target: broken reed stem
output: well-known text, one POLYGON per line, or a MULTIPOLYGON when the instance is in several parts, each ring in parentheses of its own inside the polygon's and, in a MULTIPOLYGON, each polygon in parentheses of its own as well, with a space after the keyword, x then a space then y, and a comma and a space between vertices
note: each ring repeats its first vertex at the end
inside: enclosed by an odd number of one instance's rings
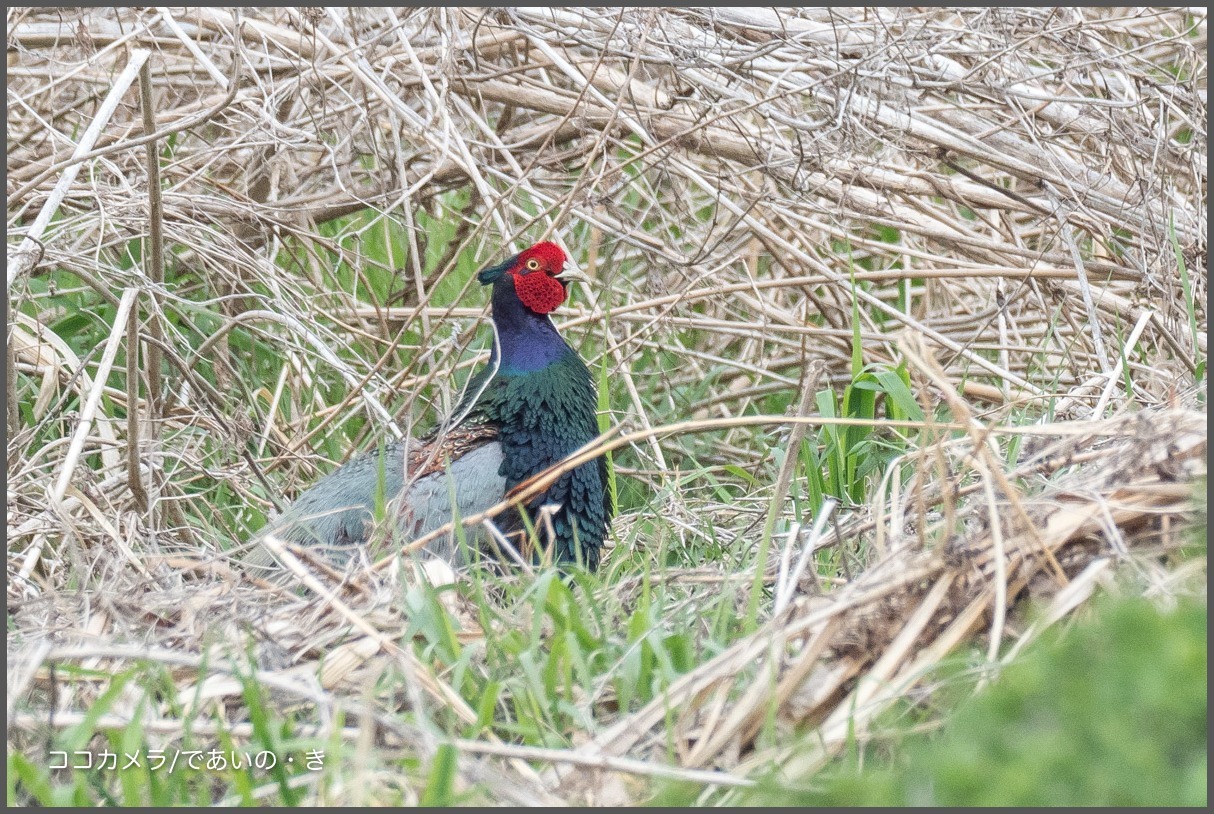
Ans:
MULTIPOLYGON (((150 444, 156 440, 164 407, 162 388, 162 351, 163 335, 160 320, 164 279, 164 219, 157 138, 150 138, 145 145, 147 181, 148 237, 144 245, 143 264, 150 283, 149 289, 150 305, 146 310, 147 331, 152 341, 147 344, 145 360, 146 374, 146 434, 150 444)), ((128 417, 130 482, 137 506, 144 514, 150 526, 155 527, 154 506, 142 481, 138 464, 138 371, 136 363, 140 355, 138 324, 138 309, 133 309, 128 339, 128 417)), ((145 134, 156 135, 156 120, 150 61, 142 66, 139 79, 142 121, 145 134)), ((156 491, 157 470, 150 466, 148 486, 156 491)))
MULTIPOLYGON (((149 441, 154 439, 163 408, 161 377, 161 346, 163 336, 159 319, 162 305, 161 289, 164 283, 164 257, 163 210, 157 138, 152 140, 145 145, 147 170, 149 230, 148 241, 145 247, 144 261, 151 283, 151 307, 148 314, 147 329, 154 342, 149 343, 146 355, 148 428, 149 441)), ((140 90, 144 133, 155 134, 156 126, 150 64, 145 62, 140 73, 140 90)))

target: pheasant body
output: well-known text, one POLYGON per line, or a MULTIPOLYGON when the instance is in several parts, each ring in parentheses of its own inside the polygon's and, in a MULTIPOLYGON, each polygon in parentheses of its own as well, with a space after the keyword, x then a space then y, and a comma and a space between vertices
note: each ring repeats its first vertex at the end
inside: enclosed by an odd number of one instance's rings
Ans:
MULTIPOLYGON (((281 538, 305 545, 319 546, 334 559, 343 559, 370 537, 379 506, 395 519, 402 541, 414 540, 453 520, 453 507, 461 518, 484 511, 504 499, 510 491, 559 462, 597 436, 596 395, 589 369, 555 329, 549 314, 565 300, 566 256, 557 245, 543 242, 479 274, 480 283, 493 286, 492 317, 495 339, 489 363, 470 380, 464 399, 455 410, 448 429, 427 439, 396 442, 353 460, 314 484, 268 529, 281 538)), ((547 490, 525 502, 525 517, 513 510, 498 515, 494 522, 508 541, 524 550, 528 520, 557 562, 579 562, 591 570, 597 568, 612 513, 605 459, 600 457, 561 475, 547 490), (548 520, 541 516, 545 506, 554 507, 548 520)), ((452 533, 429 543, 427 553, 458 564, 462 553, 452 533)), ((472 547, 492 548, 486 531, 476 527, 464 531, 472 547)))
MULTIPOLYGON (((489 383, 471 415, 482 415, 497 428, 503 456, 502 471, 507 492, 556 464, 598 435, 594 391, 589 370, 573 351, 541 370, 514 374, 501 372, 489 383)), ((561 475, 551 487, 526 503, 532 523, 538 523, 541 506, 552 505, 563 507, 551 517, 557 561, 576 561, 580 554, 586 568, 598 568, 601 542, 609 520, 610 510, 605 459, 599 458, 561 475)), ((520 517, 510 524, 509 532, 520 532, 524 526, 520 517)))

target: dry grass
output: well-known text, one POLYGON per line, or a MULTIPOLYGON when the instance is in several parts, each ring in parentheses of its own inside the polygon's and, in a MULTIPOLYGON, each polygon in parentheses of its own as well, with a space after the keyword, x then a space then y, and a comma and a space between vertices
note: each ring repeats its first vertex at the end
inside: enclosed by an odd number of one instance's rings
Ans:
MULTIPOLYGON (((307 707, 317 730, 356 745, 431 758, 444 735, 397 712, 439 709, 470 726, 478 713, 431 664, 401 643, 410 621, 395 598, 418 581, 397 559, 345 576, 298 551, 290 591, 241 574, 227 562, 255 517, 320 472, 374 437, 407 432, 449 408, 484 343, 476 340, 483 299, 467 269, 550 235, 565 243, 597 285, 563 312, 562 329, 608 379, 619 474, 656 500, 618 519, 603 593, 639 590, 624 563, 643 560, 650 514, 690 553, 712 537, 728 552, 721 560, 658 570, 693 605, 733 584, 760 624, 672 682, 658 700, 621 712, 604 698, 578 701, 586 727, 563 733, 568 750, 501 742, 491 726, 456 742, 461 783, 487 784, 515 803, 631 800, 637 789, 608 776, 661 775, 734 786, 773 761, 809 771, 914 685, 946 654, 977 636, 995 663, 1080 604, 1124 562, 1148 592, 1166 596, 1181 581, 1166 558, 1205 466, 1206 246, 1205 10, 1043 9, 625 9, 145 9, 8 11, 8 451, 9 743, 27 744, 55 704, 54 726, 78 724, 106 685, 91 678, 55 682, 54 663, 113 672, 139 658, 166 666, 178 695, 145 717, 145 731, 171 742, 188 718, 223 716, 234 738, 247 737, 238 671, 250 670, 280 709, 307 707), (771 455, 832 421, 815 415, 813 393, 852 383, 861 364, 904 365, 930 424, 905 429, 907 450, 861 506, 846 506, 812 531, 789 524, 790 466, 776 467, 771 455), (821 753, 788 755, 756 738, 774 708, 781 727, 817 726, 821 753), (688 474, 728 479, 725 463, 757 478, 725 503, 688 474), (1046 602, 1046 619, 1026 626, 1013 617, 1026 595, 1046 602), (838 545, 841 572, 818 574, 815 549, 838 545), (385 671, 404 680, 368 690, 385 671)), ((365 802, 417 794, 375 774, 359 792, 365 802)), ((485 634, 465 596, 450 605, 470 642, 485 634)), ((141 697, 132 684, 109 713, 119 726, 141 697)))

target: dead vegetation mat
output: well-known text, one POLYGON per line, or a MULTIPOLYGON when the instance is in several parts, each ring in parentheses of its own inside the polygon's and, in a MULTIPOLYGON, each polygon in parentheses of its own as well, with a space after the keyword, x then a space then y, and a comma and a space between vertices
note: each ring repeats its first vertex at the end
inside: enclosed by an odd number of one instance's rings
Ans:
MULTIPOLYGON (((1204 559, 1177 559, 1206 465, 1206 17, 1203 9, 138 9, 8 10, 8 733, 10 749, 83 721, 112 674, 138 663, 162 663, 173 685, 157 704, 131 684, 96 726, 122 727, 138 709, 155 737, 252 732, 241 695, 251 676, 280 710, 325 734, 428 757, 442 738, 393 714, 424 707, 474 724, 478 713, 402 640, 409 626, 397 598, 421 577, 403 562, 339 573, 297 551, 284 585, 242 573, 228 557, 249 535, 209 509, 220 487, 261 508, 328 467, 307 452, 355 418, 367 436, 399 433, 452 399, 451 371, 468 367, 481 309, 435 303, 466 255, 486 260, 554 233, 601 285, 562 313, 566 336, 589 336, 627 403, 610 417, 635 465, 621 473, 657 493, 677 474, 689 433, 665 430, 654 416, 657 398, 715 430, 716 453, 746 472, 771 471, 746 422, 770 394, 847 386, 855 364, 903 366, 927 414, 941 404, 950 423, 930 424, 906 459, 915 475, 813 531, 774 537, 761 625, 633 711, 582 698, 587 730, 568 733, 569 749, 539 749, 484 736, 457 741, 460 777, 516 803, 634 802, 629 778, 658 775, 740 787, 762 766, 810 773, 962 647, 977 646, 995 666, 1103 587, 1166 597, 1204 581, 1204 559), (112 320, 96 348, 72 347, 48 274, 68 271, 112 320), (248 331, 283 361, 275 386, 246 388, 234 337, 248 331), (387 223, 399 224, 411 250, 392 270, 365 247, 387 223), (782 750, 757 736, 773 715, 780 731, 818 731, 818 750, 782 750), (377 264, 401 282, 384 296, 336 274, 377 264), (818 575, 813 552, 834 545, 853 553, 848 573, 818 575), (670 351, 678 365, 640 369, 670 351)), ((685 496, 664 509, 694 537, 709 525, 739 553, 756 545, 751 515, 685 496)), ((709 563, 661 575, 707 591, 747 585, 755 574, 709 563)), ((453 591, 450 608, 467 642, 485 635, 453 591)), ((788 483, 760 487, 762 504, 783 507, 788 483)), ((813 424, 811 411, 789 409, 789 423, 813 424)), ((617 520, 617 542, 638 518, 617 520)))

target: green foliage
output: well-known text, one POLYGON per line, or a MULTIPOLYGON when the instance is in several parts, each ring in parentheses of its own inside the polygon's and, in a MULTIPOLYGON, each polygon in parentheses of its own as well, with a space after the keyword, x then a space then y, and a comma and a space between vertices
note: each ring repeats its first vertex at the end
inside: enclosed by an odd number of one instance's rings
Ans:
POLYGON ((1205 806, 1207 797, 1206 649, 1207 617, 1205 604, 1185 600, 1176 611, 1161 613, 1142 599, 1098 602, 1096 618, 1033 645, 1002 673, 992 685, 959 707, 936 737, 907 736, 898 759, 813 779, 811 788, 762 787, 749 802, 813 806, 833 805, 1028 806, 1083 805, 1122 806, 1163 805, 1205 806))
POLYGON ((455 783, 458 754, 452 746, 445 744, 439 746, 433 762, 427 784, 419 802, 421 806, 432 807, 451 805, 455 800, 455 783))
MULTIPOLYGON (((809 496, 809 509, 813 514, 819 510, 825 496, 833 496, 847 505, 861 504, 871 492, 873 478, 881 475, 894 457, 904 451, 907 442, 897 430, 884 431, 870 426, 843 426, 831 424, 823 427, 814 442, 806 441, 801 448, 802 464, 809 496)), ((874 421, 884 418, 893 421, 923 421, 923 414, 911 391, 908 371, 903 363, 896 368, 880 365, 870 365, 860 371, 838 398, 833 390, 818 391, 815 399, 819 414, 825 418, 850 418, 874 421)))

